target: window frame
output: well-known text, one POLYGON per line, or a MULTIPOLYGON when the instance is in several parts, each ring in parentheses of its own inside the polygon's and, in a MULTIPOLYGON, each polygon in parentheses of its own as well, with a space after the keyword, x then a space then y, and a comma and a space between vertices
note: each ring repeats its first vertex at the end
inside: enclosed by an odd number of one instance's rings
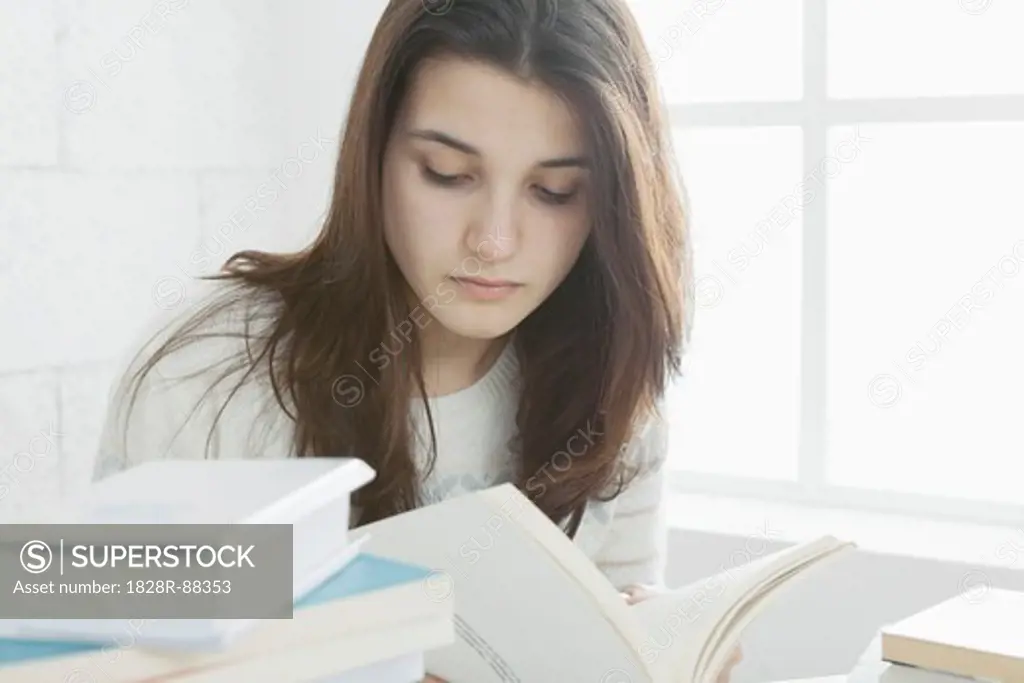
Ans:
MULTIPOLYGON (((915 515, 926 518, 985 524, 1019 525, 1024 518, 1024 505, 899 491, 847 486, 826 482, 827 436, 827 326, 828 182, 816 184, 816 197, 802 208, 802 261, 800 421, 797 481, 781 481, 693 471, 669 463, 667 475, 671 491, 749 498, 860 511, 915 515)), ((829 98, 827 87, 827 0, 802 0, 802 99, 793 101, 734 101, 718 103, 668 103, 669 123, 675 128, 767 127, 780 126, 801 128, 803 145, 801 178, 813 177, 828 154, 828 131, 832 127, 874 123, 913 123, 1024 122, 1024 95, 959 95, 928 97, 847 99, 829 98)))

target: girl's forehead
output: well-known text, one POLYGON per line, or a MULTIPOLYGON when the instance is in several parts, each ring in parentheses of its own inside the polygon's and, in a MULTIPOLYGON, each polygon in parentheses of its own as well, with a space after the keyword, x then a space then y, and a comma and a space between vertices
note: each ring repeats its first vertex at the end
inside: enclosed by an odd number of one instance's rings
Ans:
POLYGON ((407 130, 421 129, 441 131, 468 143, 484 154, 513 152, 545 158, 581 155, 585 146, 574 112, 566 99, 537 81, 526 81, 499 67, 482 62, 456 58, 427 60, 417 71, 407 94, 401 124, 407 130))

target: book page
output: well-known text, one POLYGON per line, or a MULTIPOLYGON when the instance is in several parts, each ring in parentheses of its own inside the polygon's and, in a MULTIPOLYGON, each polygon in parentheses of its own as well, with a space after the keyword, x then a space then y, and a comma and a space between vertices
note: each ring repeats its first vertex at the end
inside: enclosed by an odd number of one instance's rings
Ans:
POLYGON ((780 588, 837 551, 854 546, 830 537, 824 537, 791 547, 702 579, 631 607, 630 613, 644 628, 646 634, 637 651, 659 681, 692 681, 696 683, 713 680, 740 640, 743 630, 764 608, 765 601, 774 598, 780 588))
POLYGON ((454 599, 456 643, 425 654, 428 672, 457 683, 535 683, 539 681, 591 681, 595 683, 651 683, 651 679, 633 645, 642 634, 630 625, 629 608, 611 585, 564 533, 511 484, 461 496, 352 530, 354 535, 365 531, 370 536, 364 548, 368 552, 433 568, 422 589, 437 600, 454 599))

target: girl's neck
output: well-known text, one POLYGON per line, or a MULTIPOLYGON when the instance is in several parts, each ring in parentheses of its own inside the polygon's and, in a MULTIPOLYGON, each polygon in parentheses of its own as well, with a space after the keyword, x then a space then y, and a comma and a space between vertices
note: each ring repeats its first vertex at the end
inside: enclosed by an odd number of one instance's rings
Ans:
POLYGON ((477 339, 464 337, 452 334, 435 321, 435 330, 424 329, 425 334, 421 337, 421 346, 423 353, 423 369, 426 392, 429 397, 442 397, 470 387, 484 377, 500 356, 509 340, 510 334, 494 339, 477 339))

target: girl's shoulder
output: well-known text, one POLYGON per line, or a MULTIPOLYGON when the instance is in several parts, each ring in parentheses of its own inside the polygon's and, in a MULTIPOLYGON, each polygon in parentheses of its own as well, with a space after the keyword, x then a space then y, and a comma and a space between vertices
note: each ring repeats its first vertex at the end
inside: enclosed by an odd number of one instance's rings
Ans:
POLYGON ((278 311, 274 298, 258 296, 223 281, 202 282, 173 310, 160 310, 147 320, 119 364, 109 397, 93 478, 145 461, 160 458, 190 458, 286 457, 288 415, 277 402, 261 351, 278 311))

